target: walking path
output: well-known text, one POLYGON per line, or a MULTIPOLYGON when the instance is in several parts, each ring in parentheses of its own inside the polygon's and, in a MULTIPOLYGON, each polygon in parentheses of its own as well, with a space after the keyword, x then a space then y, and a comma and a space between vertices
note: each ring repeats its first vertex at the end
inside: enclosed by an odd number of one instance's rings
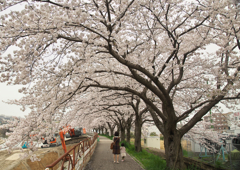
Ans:
POLYGON ((127 155, 124 162, 121 161, 121 158, 119 154, 119 164, 113 162, 113 156, 111 148, 110 150, 110 145, 112 141, 112 140, 102 136, 99 136, 100 140, 98 143, 94 153, 92 157, 88 163, 84 170, 144 170, 131 156, 127 154, 127 155))

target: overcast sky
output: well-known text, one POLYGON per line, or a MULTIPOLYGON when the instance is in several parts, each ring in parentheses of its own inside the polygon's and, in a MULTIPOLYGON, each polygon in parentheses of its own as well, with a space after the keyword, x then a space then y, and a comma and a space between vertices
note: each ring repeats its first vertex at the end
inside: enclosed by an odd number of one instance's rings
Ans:
POLYGON ((22 86, 7 86, 6 84, 2 83, 0 83, 0 115, 2 114, 4 115, 22 117, 25 115, 27 115, 29 113, 29 109, 26 109, 25 113, 20 110, 21 107, 19 106, 7 104, 2 101, 6 101, 14 99, 20 99, 23 95, 19 93, 18 94, 18 89, 22 86))

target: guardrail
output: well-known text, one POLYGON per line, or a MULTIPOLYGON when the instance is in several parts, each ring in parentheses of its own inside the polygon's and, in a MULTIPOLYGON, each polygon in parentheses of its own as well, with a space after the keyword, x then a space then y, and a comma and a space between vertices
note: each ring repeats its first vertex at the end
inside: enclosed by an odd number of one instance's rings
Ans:
POLYGON ((47 166, 45 170, 82 170, 85 166, 85 165, 88 161, 92 155, 97 143, 97 139, 98 135, 96 132, 93 137, 84 139, 84 140, 77 144, 63 155, 50 165, 47 166))

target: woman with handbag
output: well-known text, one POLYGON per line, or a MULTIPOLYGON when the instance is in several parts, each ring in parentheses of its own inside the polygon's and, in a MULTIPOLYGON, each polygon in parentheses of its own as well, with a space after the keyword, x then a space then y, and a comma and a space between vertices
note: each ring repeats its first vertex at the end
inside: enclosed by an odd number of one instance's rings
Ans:
POLYGON ((119 146, 120 140, 119 133, 117 132, 115 132, 113 140, 114 144, 113 146, 113 150, 112 154, 113 152, 114 164, 116 161, 116 156, 117 158, 117 163, 119 163, 119 159, 120 149, 120 144, 119 146))

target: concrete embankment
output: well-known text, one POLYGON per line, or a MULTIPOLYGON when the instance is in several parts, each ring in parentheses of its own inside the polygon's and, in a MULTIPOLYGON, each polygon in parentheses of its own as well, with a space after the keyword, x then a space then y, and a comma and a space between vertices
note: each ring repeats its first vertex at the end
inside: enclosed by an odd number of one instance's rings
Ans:
MULTIPOLYGON (((24 154, 21 150, 16 150, 11 153, 8 153, 8 151, 1 151, 0 154, 0 163, 1 167, 0 169, 9 170, 41 170, 45 169, 46 166, 50 164, 56 160, 62 155, 64 154, 62 147, 63 146, 57 146, 59 147, 49 148, 42 148, 37 151, 36 152, 37 157, 41 159, 41 161, 37 161, 33 162, 29 159, 31 158, 23 159, 22 160, 21 155, 24 154)), ((67 150, 68 150, 77 144, 72 144, 67 146, 67 150)), ((29 152, 29 150, 24 150, 24 152, 29 152)))
MULTIPOLYGON (((42 160, 38 161, 32 162, 29 157, 25 159, 22 159, 22 154, 23 154, 30 151, 28 149, 24 149, 23 152, 20 150, 16 150, 10 153, 7 152, 9 151, 3 150, 5 151, 0 151, 0 169, 9 170, 43 170, 45 169, 47 165, 49 165, 55 161, 61 156, 65 153, 64 152, 62 146, 60 145, 61 146, 46 148, 39 148, 36 152, 37 157, 41 159, 42 160)), ((69 150, 74 146, 77 144, 76 143, 72 144, 69 144, 66 146, 68 151, 69 150)))

